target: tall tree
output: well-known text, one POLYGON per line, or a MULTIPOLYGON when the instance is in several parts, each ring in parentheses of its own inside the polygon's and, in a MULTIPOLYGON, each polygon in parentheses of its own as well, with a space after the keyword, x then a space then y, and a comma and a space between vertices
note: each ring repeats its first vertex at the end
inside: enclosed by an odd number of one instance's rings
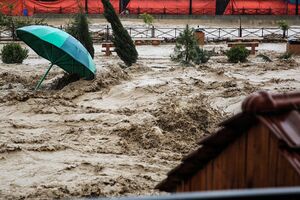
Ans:
POLYGON ((111 25, 113 32, 113 37, 112 42, 113 42, 115 46, 115 50, 117 54, 124 62, 127 66, 131 66, 134 63, 136 63, 138 56, 138 54, 132 39, 127 31, 123 26, 121 22, 114 9, 109 0, 101 0, 104 7, 104 15, 107 20, 111 25))

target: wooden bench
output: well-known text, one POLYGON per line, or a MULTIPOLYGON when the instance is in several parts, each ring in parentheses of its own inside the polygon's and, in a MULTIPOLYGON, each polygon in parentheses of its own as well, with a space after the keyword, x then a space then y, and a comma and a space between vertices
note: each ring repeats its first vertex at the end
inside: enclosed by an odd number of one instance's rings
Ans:
POLYGON ((105 52, 106 57, 107 56, 110 56, 115 50, 111 48, 114 48, 114 44, 112 43, 102 43, 102 48, 105 48, 100 51, 105 52))
POLYGON ((263 38, 261 37, 233 37, 229 39, 228 42, 259 42, 263 41, 263 38))
POLYGON ((255 53, 255 48, 259 46, 259 43, 257 42, 230 42, 229 44, 228 42, 228 47, 243 46, 247 47, 251 47, 251 54, 254 55, 255 53))
POLYGON ((156 46, 160 45, 163 40, 164 42, 164 39, 162 38, 134 38, 133 40, 135 44, 135 45, 139 45, 148 44, 150 41, 152 45, 156 46))

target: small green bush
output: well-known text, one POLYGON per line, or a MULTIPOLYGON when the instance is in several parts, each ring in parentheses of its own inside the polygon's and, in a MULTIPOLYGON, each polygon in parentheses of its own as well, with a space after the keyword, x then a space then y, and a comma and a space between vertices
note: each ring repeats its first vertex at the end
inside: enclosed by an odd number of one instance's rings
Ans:
POLYGON ((277 23, 279 27, 283 32, 283 38, 287 37, 286 36, 286 33, 287 31, 290 27, 287 21, 283 20, 278 21, 277 23))
POLYGON ((143 19, 144 23, 148 26, 151 26, 152 25, 154 21, 154 17, 152 15, 145 13, 141 14, 140 13, 140 17, 143 19))
POLYGON ((10 64, 15 63, 22 63, 24 59, 26 59, 28 56, 28 49, 24 48, 22 48, 20 44, 15 43, 11 43, 4 46, 2 50, 1 51, 3 64, 4 63, 10 64))
POLYGON ((229 50, 226 52, 226 56, 228 57, 228 61, 234 63, 242 62, 246 62, 247 61, 247 57, 250 55, 250 51, 243 46, 236 46, 234 47, 233 47, 229 50))
POLYGON ((180 62, 186 65, 188 65, 193 64, 191 63, 198 64, 205 63, 210 59, 211 55, 208 51, 201 49, 198 44, 197 39, 194 34, 194 29, 189 28, 188 24, 183 32, 177 37, 176 42, 173 55, 172 53, 171 56, 171 60, 178 62, 180 62))
POLYGON ((201 49, 198 45, 195 50, 196 52, 195 56, 193 60, 194 63, 197 64, 207 63, 211 56, 211 55, 208 51, 201 49))

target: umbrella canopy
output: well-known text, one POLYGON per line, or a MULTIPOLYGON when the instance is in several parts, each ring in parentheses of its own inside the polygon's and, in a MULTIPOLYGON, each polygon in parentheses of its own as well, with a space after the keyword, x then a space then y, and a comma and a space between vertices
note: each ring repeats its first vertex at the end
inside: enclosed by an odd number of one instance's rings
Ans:
POLYGON ((37 54, 51 62, 51 64, 49 68, 35 89, 38 89, 40 85, 50 70, 53 65, 57 65, 67 72, 71 74, 77 74, 81 77, 88 79, 92 79, 95 75, 96 71, 95 65, 89 53, 81 43, 72 36, 65 32, 59 29, 47 26, 37 25, 31 25, 33 26, 28 26, 17 29, 17 36, 35 51, 37 54))

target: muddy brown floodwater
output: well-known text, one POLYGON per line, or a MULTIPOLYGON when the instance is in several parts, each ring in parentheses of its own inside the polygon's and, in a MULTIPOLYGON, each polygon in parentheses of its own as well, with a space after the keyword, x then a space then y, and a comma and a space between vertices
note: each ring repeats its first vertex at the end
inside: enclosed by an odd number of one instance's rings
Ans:
MULTIPOLYGON (((40 91, 36 92, 32 91, 38 79, 46 69, 47 61, 30 52, 29 58, 21 65, 0 64, 0 197, 4 199, 22 199, 103 196, 142 195, 159 193, 152 188, 165 177, 167 172, 181 161, 182 156, 194 149, 197 140, 213 131, 220 120, 239 111, 240 104, 244 97, 251 93, 262 89, 281 92, 299 89, 299 58, 295 57, 290 61, 280 61, 277 57, 281 52, 264 49, 258 50, 270 57, 274 62, 268 63, 252 55, 247 63, 239 64, 229 64, 223 55, 214 55, 207 64, 194 67, 184 67, 168 59, 174 45, 162 45, 158 47, 146 46, 138 47, 140 58, 137 64, 127 69, 121 69, 121 62, 116 56, 106 57, 99 53, 96 54, 97 78, 92 81, 81 80, 71 83, 59 90, 55 90, 58 84, 63 83, 66 77, 58 67, 52 70, 40 91)), ((226 48, 222 45, 209 45, 204 48, 226 48)), ((283 44, 279 44, 278 48, 285 48, 283 44)))

